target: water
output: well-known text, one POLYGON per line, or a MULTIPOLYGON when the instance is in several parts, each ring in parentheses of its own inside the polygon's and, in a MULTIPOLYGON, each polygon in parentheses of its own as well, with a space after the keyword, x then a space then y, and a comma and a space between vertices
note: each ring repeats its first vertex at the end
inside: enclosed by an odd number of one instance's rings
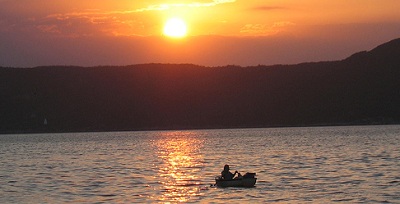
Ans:
POLYGON ((330 203, 334 202, 355 203, 400 203, 400 126, 366 126, 360 127, 281 128, 273 129, 206 130, 96 133, 46 134, 12 135, 0 135, 0 203, 140 203, 147 202, 159 203, 192 202, 215 203, 252 203, 256 202, 283 203, 330 203), (221 172, 224 164, 230 164, 232 171, 249 172, 256 172, 258 180, 255 188, 218 188, 212 187, 214 177, 221 172))

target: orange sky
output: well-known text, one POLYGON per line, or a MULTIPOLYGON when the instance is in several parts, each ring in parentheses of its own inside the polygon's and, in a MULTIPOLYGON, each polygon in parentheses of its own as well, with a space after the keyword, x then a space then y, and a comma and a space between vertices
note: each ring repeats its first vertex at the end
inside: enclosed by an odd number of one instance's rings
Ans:
POLYGON ((65 1, 43 0, 0 0, 0 36, 3 42, 0 46, 0 66, 32 66, 56 64, 68 64, 88 66, 107 64, 119 65, 156 62, 167 63, 192 63, 211 66, 231 64, 248 65, 286 63, 340 59, 358 51, 371 49, 379 44, 400 36, 400 0, 338 0, 332 1, 310 0, 268 0, 264 1, 252 0, 199 0, 195 1, 185 0, 151 0, 147 1, 129 0, 71 0, 65 1), (185 39, 175 40, 167 39, 162 33, 165 22, 172 17, 179 17, 186 21, 188 28, 188 35, 185 39))

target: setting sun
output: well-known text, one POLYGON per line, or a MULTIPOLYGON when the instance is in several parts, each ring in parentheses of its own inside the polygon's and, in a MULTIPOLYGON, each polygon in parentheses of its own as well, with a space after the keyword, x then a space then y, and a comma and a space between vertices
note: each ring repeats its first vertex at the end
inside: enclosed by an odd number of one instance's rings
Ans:
POLYGON ((182 19, 178 18, 172 18, 168 20, 167 21, 165 24, 163 34, 169 37, 180 38, 186 36, 187 32, 187 28, 186 24, 182 19))

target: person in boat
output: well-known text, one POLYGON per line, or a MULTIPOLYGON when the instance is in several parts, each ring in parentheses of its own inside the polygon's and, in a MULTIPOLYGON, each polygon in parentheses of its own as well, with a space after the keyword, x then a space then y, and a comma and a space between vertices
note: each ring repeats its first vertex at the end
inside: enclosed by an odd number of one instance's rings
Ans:
POLYGON ((221 173, 221 178, 224 180, 230 180, 234 179, 235 176, 237 173, 238 175, 239 176, 235 178, 235 179, 238 178, 242 177, 240 173, 237 171, 234 172, 236 173, 232 173, 231 174, 229 165, 225 165, 224 168, 224 169, 221 173))

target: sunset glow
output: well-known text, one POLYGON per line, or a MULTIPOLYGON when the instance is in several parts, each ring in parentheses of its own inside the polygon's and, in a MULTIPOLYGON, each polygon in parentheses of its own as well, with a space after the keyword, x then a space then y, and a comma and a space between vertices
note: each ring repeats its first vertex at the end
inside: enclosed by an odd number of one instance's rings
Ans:
POLYGON ((32 66, 60 64, 70 64, 86 66, 104 64, 122 65, 140 63, 190 63, 213 66, 231 64, 243 65, 287 63, 298 63, 307 61, 335 60, 344 58, 356 52, 371 49, 375 46, 400 36, 400 2, 396 0, 366 0, 361 2, 353 0, 319 1, 315 0, 295 1, 291 0, 277 1, 264 1, 250 0, 246 1, 230 0, 180 1, 168 1, 154 0, 150 1, 74 0, 55 3, 49 0, 42 0, 38 3, 33 0, 0 0, 0 37, 2 41, 0 66, 32 66), (186 41, 180 40, 179 48, 165 44, 165 36, 176 38, 184 37, 186 41), (168 21, 174 17, 180 17, 177 19, 168 21), (104 46, 112 49, 105 50, 104 46))

